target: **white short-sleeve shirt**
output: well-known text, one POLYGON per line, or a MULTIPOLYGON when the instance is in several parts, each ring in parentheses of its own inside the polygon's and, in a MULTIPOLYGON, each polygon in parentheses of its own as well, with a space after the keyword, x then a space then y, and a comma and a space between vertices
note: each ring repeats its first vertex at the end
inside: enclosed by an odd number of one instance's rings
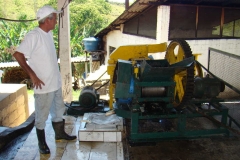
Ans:
POLYGON ((47 32, 43 31, 41 28, 37 27, 35 29, 31 31, 27 34, 22 42, 17 49, 17 51, 23 54, 28 59, 28 63, 29 65, 38 77, 38 78, 44 82, 45 86, 42 85, 42 89, 37 88, 39 89, 34 88, 34 92, 37 94, 42 94, 55 91, 59 89, 61 86, 61 77, 57 60, 56 51, 53 39, 53 36, 51 31, 47 32))

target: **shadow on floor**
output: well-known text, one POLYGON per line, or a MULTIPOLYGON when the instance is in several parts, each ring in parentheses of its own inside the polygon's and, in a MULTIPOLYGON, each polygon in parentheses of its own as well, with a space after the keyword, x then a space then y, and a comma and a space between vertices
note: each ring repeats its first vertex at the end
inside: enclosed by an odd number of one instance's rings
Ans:
MULTIPOLYGON (((0 134, 0 157, 2 158, 1 154, 3 154, 9 150, 9 146, 11 149, 11 146, 16 145, 16 142, 17 143, 22 142, 24 138, 26 139, 28 135, 34 126, 35 117, 35 113, 32 113, 30 117, 23 123, 20 125, 16 127, 10 128, 3 130, 0 134)), ((19 144, 17 144, 17 145, 21 145, 19 144)))

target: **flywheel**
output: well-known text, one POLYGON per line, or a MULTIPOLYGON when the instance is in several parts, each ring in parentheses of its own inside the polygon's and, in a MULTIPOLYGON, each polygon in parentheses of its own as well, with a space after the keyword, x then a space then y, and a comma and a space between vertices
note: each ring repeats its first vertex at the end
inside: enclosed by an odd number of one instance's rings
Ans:
MULTIPOLYGON (((174 94, 173 106, 177 109, 181 110, 182 109, 184 108, 186 103, 192 98, 194 87, 194 64, 189 67, 186 70, 174 75, 174 80, 176 83, 174 94)), ((186 58, 192 57, 193 55, 190 47, 186 41, 184 40, 173 40, 168 46, 168 47, 166 51, 165 59, 167 59, 169 63, 169 64, 173 64, 177 62, 179 62, 186 58)))

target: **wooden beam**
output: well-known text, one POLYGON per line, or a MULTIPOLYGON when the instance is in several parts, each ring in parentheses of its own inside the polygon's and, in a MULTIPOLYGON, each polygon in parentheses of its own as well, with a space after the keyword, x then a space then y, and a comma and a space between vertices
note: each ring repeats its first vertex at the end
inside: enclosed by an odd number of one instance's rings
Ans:
POLYGON ((150 5, 150 3, 141 3, 140 1, 139 5, 150 5))
POLYGON ((132 12, 134 11, 128 11, 128 13, 142 13, 140 12, 136 12, 138 11, 132 12))
POLYGON ((150 5, 158 5, 169 4, 167 1, 169 0, 161 0, 159 1, 154 2, 150 1, 147 3, 150 5))
POLYGON ((129 7, 129 0, 125 0, 125 9, 126 11, 129 7))

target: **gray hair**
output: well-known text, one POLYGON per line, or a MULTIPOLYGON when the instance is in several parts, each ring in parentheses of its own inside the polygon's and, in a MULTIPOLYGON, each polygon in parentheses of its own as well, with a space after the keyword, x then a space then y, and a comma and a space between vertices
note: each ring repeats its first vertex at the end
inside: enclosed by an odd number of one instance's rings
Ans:
POLYGON ((38 22, 40 24, 44 23, 47 18, 52 19, 54 16, 54 14, 52 13, 50 14, 46 17, 42 19, 38 22))

